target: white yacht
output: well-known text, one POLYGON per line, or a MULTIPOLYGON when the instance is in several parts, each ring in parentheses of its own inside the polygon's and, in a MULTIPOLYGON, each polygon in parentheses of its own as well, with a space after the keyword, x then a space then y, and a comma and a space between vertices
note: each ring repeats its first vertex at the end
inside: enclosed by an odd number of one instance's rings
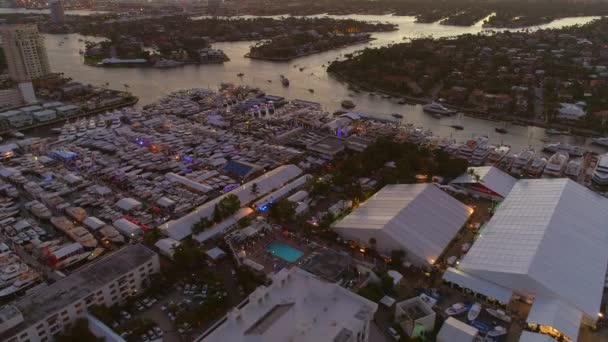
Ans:
POLYGON ((608 185, 608 154, 602 154, 599 158, 592 177, 592 181, 595 186, 603 187, 608 185))
POLYGON ((104 238, 112 242, 117 243, 124 243, 125 241, 124 236, 119 233, 115 228, 109 225, 106 225, 99 230, 99 232, 103 237, 104 238))
POLYGON ((481 145, 476 148, 470 160, 470 164, 474 166, 478 166, 482 165, 486 161, 496 148, 495 146, 486 143, 481 145))
POLYGON ((463 144, 459 143, 451 143, 453 144, 449 144, 445 149, 446 153, 447 153, 452 156, 454 156, 458 154, 460 149, 462 148, 463 144))
POLYGON ((566 176, 571 178, 576 181, 578 178, 580 174, 582 169, 581 165, 581 161, 577 160, 573 160, 568 163, 568 164, 566 168, 565 173, 566 176))
POLYGON ((543 150, 551 153, 562 152, 566 152, 570 156, 579 157, 583 155, 584 153, 583 149, 577 146, 572 145, 559 142, 561 143, 557 143, 549 144, 544 146, 543 150))
POLYGON ((23 274, 9 286, 0 290, 0 299, 2 299, 27 289, 36 284, 40 277, 35 271, 31 271, 23 274))
POLYGON ((531 149, 521 152, 518 156, 514 161, 510 170, 510 174, 511 173, 515 175, 520 175, 526 170, 533 160, 535 156, 535 151, 531 149))
POLYGON ((562 176, 567 164, 569 157, 568 153, 564 152, 557 152, 552 155, 549 159, 544 171, 543 175, 547 177, 558 177, 562 176))
POLYGON ((460 148, 459 153, 459 157, 463 159, 470 160, 471 160, 474 151, 481 145, 486 145, 488 141, 488 137, 479 137, 475 139, 471 139, 467 140, 465 144, 460 148))
POLYGON ((51 211, 42 203, 38 201, 32 201, 25 204, 25 208, 30 211, 33 215, 41 219, 49 219, 52 215, 51 211))
POLYGON ((536 157, 532 162, 528 168, 527 171, 527 175, 530 177, 540 177, 542 174, 545 167, 547 163, 548 162, 546 158, 542 157, 536 157))
POLYGON ((598 138, 593 138, 591 139, 593 144, 599 145, 601 146, 608 147, 608 137, 602 137, 598 138))
POLYGON ((486 161, 486 165, 497 165, 509 152, 511 148, 508 146, 503 146, 505 145, 497 147, 491 153, 487 159, 486 161))
POLYGON ((509 154, 503 158, 499 163, 498 167, 504 171, 508 171, 507 172, 511 169, 513 163, 518 157, 518 155, 514 154, 509 154))
POLYGON ((431 103, 423 106, 423 111, 428 112, 426 113, 445 115, 451 115, 455 113, 455 111, 451 110, 440 104, 436 102, 431 103))

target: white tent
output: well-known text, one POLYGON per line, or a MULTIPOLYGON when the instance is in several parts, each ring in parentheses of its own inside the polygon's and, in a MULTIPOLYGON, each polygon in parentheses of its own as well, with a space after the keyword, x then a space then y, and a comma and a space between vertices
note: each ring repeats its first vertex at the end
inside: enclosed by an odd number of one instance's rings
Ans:
POLYGON ((122 234, 128 237, 129 238, 131 238, 137 235, 141 235, 143 233, 139 226, 123 218, 122 218, 113 222, 113 226, 122 234))
POLYGON ((406 250, 409 260, 421 266, 433 264, 459 231, 465 224, 473 210, 466 206, 432 184, 403 184, 386 186, 333 227, 343 238, 356 241, 364 245, 368 245, 371 238, 376 239, 376 247, 378 251, 388 254, 393 250, 406 250))
POLYGON ((518 293, 530 294, 536 298, 531 310, 529 321, 533 320, 539 323, 550 324, 575 341, 579 331, 571 323, 577 320, 580 325, 580 311, 590 322, 597 319, 603 293, 608 262, 608 236, 604 225, 608 220, 608 199, 601 196, 568 179, 538 179, 534 180, 519 180, 459 265, 459 269, 469 275, 494 283, 518 293))
POLYGON ((118 208, 126 212, 137 209, 137 208, 141 207, 142 203, 132 198, 122 198, 115 204, 118 208))
POLYGON ((170 238, 159 239, 155 244, 155 248, 156 247, 159 249, 160 253, 168 257, 173 257, 174 251, 175 253, 175 248, 182 244, 178 241, 170 238))
POLYGON ((437 342, 474 342, 479 332, 476 328, 462 322, 450 316, 444 323, 439 332, 437 336, 437 342))

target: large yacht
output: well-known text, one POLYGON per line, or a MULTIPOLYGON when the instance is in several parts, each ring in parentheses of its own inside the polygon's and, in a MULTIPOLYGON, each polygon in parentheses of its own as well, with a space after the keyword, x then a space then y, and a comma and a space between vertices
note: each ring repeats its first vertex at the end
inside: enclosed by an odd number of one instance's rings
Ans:
POLYGON ((436 102, 431 103, 423 106, 423 111, 428 112, 426 113, 445 115, 451 115, 455 113, 455 111, 451 110, 440 104, 436 102))
POLYGON ((532 162, 528 168, 527 171, 527 175, 530 177, 540 177, 542 174, 545 167, 547 163, 548 162, 546 158, 540 157, 536 157, 532 162))
POLYGON ((69 207, 65 209, 65 210, 68 215, 79 222, 82 222, 88 215, 85 209, 84 209, 80 207, 69 207))
POLYGON ((449 144, 445 149, 446 153, 447 153, 452 156, 454 156, 458 155, 459 150, 463 147, 463 144, 459 143, 451 143, 453 144, 449 144))
POLYGON ((601 187, 608 186, 608 154, 602 154, 599 158, 592 177, 593 184, 601 187))
POLYGON ((29 288, 36 284, 40 278, 39 274, 33 271, 29 271, 24 273, 20 276, 9 286, 0 290, 0 299, 3 299, 12 295, 16 294, 29 288))
POLYGON ((518 157, 518 155, 514 154, 510 154, 506 156, 499 162, 499 163, 498 167, 504 171, 508 171, 510 170, 513 163, 518 157))
POLYGON ((508 146, 503 146, 505 145, 497 147, 491 153, 487 159, 486 161, 486 165, 497 165, 509 152, 511 148, 508 146))
POLYGON ((124 243, 125 241, 124 236, 119 233, 115 228, 109 225, 106 225, 99 230, 99 232, 103 237, 104 238, 112 242, 117 243, 124 243))
POLYGON ((562 176, 565 169, 567 165, 569 158, 568 153, 564 152, 557 152, 552 155, 549 159, 544 171, 543 175, 549 177, 558 177, 562 176))
POLYGON ((96 247, 98 243, 96 239, 84 228, 79 226, 75 227, 71 221, 62 215, 61 217, 52 217, 51 222, 55 227, 62 231, 67 235, 73 240, 79 243, 83 246, 87 248, 92 248, 96 247))
POLYGON ((584 152, 580 147, 560 142, 561 143, 557 143, 549 144, 544 146, 543 150, 551 153, 562 152, 566 152, 569 156, 578 157, 582 156, 584 152))
POLYGON ((52 215, 51 211, 42 203, 38 201, 32 201, 25 204, 25 208, 31 212, 32 214, 38 218, 49 220, 52 215))
POLYGON ((488 142, 488 138, 486 137, 479 137, 475 139, 471 139, 467 140, 465 144, 460 148, 459 153, 459 157, 463 159, 470 160, 471 160, 472 157, 474 152, 478 147, 482 145, 486 145, 488 142))
POLYGON ((608 137, 602 137, 598 138, 592 138, 592 143, 598 145, 608 147, 608 137))
POLYGON ((474 166, 479 166, 483 164, 493 152, 495 150, 495 146, 487 144, 482 144, 475 149, 472 156, 470 160, 470 164, 474 166))
POLYGON ((568 163, 568 164, 565 171, 565 175, 576 181, 578 178, 580 174, 582 169, 581 165, 581 161, 577 160, 573 160, 568 163))
POLYGON ((535 156, 535 150, 530 149, 520 153, 514 161, 510 170, 510 174, 511 173, 515 175, 520 175, 526 170, 533 160, 535 156))

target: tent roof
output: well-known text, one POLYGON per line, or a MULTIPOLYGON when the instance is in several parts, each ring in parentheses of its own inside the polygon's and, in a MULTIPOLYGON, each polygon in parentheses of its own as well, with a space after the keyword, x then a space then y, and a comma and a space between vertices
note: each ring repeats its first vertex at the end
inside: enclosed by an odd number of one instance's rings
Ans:
POLYGON ((463 174, 449 183, 454 184, 470 184, 479 183, 502 196, 503 197, 507 196, 517 181, 514 177, 493 166, 483 166, 481 167, 471 167, 463 174), (471 170, 479 177, 479 181, 471 174, 471 170))
POLYGON ((437 337, 437 341, 464 342, 473 342, 478 333, 478 329, 460 321, 450 316, 444 323, 439 332, 437 337))
POLYGON ((155 243, 155 247, 162 251, 166 254, 171 255, 175 252, 174 251, 173 249, 181 244, 180 242, 171 238, 165 238, 159 240, 155 243))
POLYGON ((471 214, 472 210, 432 184, 402 184, 398 185, 387 185, 333 227, 337 229, 363 230, 381 230, 405 248, 409 252, 432 263, 431 259, 437 259, 449 243, 466 222, 471 214))
POLYGON ((458 285, 462 287, 495 299, 504 303, 508 303, 513 295, 513 291, 501 286, 477 277, 472 276, 457 269, 450 267, 445 271, 443 278, 444 280, 458 285))
POLYGON ((578 336, 582 316, 582 312, 579 310, 558 299, 540 296, 535 298, 534 302, 531 308, 526 321, 532 323, 551 326, 567 336, 574 341, 576 341, 578 336))
POLYGON ((132 198, 123 198, 116 202, 116 206, 121 209, 127 211, 129 211, 141 205, 141 202, 138 201, 132 198))
POLYGON ((460 269, 466 272, 511 288, 515 291, 531 292, 540 295, 554 296, 574 306, 594 318, 599 313, 608 262, 608 236, 605 230, 605 224, 608 220, 608 199, 601 196, 568 179, 536 179, 519 181, 494 215, 460 264, 460 269))
POLYGON ((215 247, 205 252, 207 255, 214 260, 216 260, 226 255, 226 254, 222 249, 218 247, 215 247))
POLYGON ((543 334, 530 332, 531 331, 523 331, 520 337, 519 342, 556 342, 556 340, 551 337, 551 336, 543 334))
POLYGON ((98 229, 106 225, 103 221, 95 217, 91 216, 85 218, 83 222, 84 225, 94 230, 98 229))

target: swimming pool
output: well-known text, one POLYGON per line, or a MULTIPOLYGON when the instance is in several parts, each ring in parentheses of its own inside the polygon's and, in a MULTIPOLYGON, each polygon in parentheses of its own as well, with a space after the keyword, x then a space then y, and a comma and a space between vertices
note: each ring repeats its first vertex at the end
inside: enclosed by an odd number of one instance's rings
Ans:
POLYGON ((301 251, 295 248, 283 243, 272 243, 268 245, 266 250, 273 255, 278 257, 288 262, 292 263, 298 260, 304 253, 301 251))

